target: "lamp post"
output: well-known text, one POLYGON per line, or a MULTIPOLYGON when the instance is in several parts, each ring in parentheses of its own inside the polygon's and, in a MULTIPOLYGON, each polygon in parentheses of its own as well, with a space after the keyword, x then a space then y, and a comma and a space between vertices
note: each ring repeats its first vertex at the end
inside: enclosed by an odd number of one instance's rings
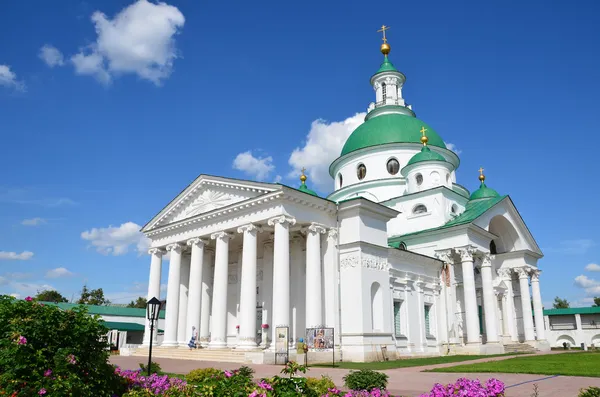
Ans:
POLYGON ((158 320, 161 306, 161 301, 154 297, 147 302, 147 318, 150 322, 149 352, 148 363, 148 367, 147 369, 149 377, 151 374, 152 352, 153 340, 154 323, 158 320))

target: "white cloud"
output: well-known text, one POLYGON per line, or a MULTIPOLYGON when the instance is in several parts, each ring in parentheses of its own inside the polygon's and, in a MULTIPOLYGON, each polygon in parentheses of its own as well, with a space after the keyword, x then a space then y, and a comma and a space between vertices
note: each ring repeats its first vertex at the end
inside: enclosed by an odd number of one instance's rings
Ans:
POLYGON ((38 292, 48 290, 52 290, 56 289, 52 286, 47 284, 27 283, 13 283, 9 284, 12 289, 18 291, 15 293, 21 296, 35 296, 38 292))
POLYGON ((132 245, 138 253, 145 254, 150 246, 150 240, 139 231, 142 227, 132 222, 127 222, 117 227, 110 226, 106 228, 95 228, 81 233, 81 238, 85 240, 90 241, 92 246, 96 247, 97 251, 105 255, 112 255, 116 256, 126 254, 132 245))
POLYGON ((33 252, 28 251, 24 251, 20 254, 15 252, 0 251, 0 260, 28 260, 32 258, 34 254, 33 253, 33 252))
POLYGON ((30 279, 34 277, 34 273, 15 272, 11 272, 13 273, 8 273, 4 274, 5 278, 7 278, 14 281, 17 280, 23 280, 30 279))
POLYGON ((550 247, 544 249, 545 251, 550 252, 557 252, 565 254, 579 255, 584 254, 591 248, 596 245, 594 241, 590 239, 575 239, 571 240, 564 240, 559 242, 558 246, 550 247))
POLYGON ((63 267, 59 267, 54 269, 53 269, 46 272, 46 278, 54 278, 69 277, 73 275, 74 274, 67 269, 63 267))
POLYGON ((588 296, 596 295, 600 294, 600 281, 593 279, 589 278, 584 275, 580 275, 575 278, 575 285, 581 288, 583 288, 588 296))
POLYGON ((64 66, 64 57, 62 53, 58 49, 53 46, 49 45, 44 45, 40 50, 38 55, 40 59, 42 59, 48 66, 52 68, 56 66, 64 66))
POLYGON ((448 149, 452 151, 458 155, 462 153, 462 150, 458 149, 455 144, 448 142, 444 142, 447 148, 448 149))
POLYGON ((10 296, 15 298, 18 299, 19 299, 21 295, 17 293, 11 293, 10 296))
POLYGON ((18 80, 16 74, 10 70, 10 66, 0 64, 0 86, 4 86, 9 88, 13 88, 18 91, 25 91, 25 84, 21 81, 18 80))
POLYGON ((276 175, 274 179, 273 183, 277 183, 281 182, 283 178, 282 177, 281 175, 276 175))
POLYGON ((260 181, 264 181, 275 168, 276 167, 272 164, 273 160, 271 156, 263 157, 254 157, 251 151, 246 151, 248 152, 239 153, 233 161, 233 168, 244 172, 248 175, 260 181))
POLYGON ((358 113, 353 116, 338 122, 329 122, 320 119, 313 121, 305 142, 304 147, 295 149, 290 156, 288 163, 294 168, 287 177, 296 177, 300 175, 300 171, 303 167, 307 169, 309 187, 316 187, 322 191, 328 191, 332 189, 333 183, 332 179, 329 175, 328 169, 331 162, 339 156, 346 140, 354 130, 364 121, 365 113, 358 113))
POLYGON ((600 265, 593 263, 589 263, 585 268, 586 271, 595 272, 600 272, 600 265))
POLYGON ((44 219, 39 217, 35 217, 35 218, 28 219, 24 219, 21 223, 22 225, 29 226, 36 226, 41 225, 46 223, 48 222, 44 219))
POLYGON ((0 276, 0 286, 9 284, 10 282, 6 277, 0 276))
POLYGON ((93 12, 91 19, 95 26, 97 37, 95 43, 70 58, 77 74, 94 76, 100 83, 108 84, 117 75, 130 73, 159 85, 163 79, 168 78, 172 71, 174 61, 178 56, 175 46, 175 36, 184 25, 186 19, 177 7, 169 5, 163 2, 153 3, 146 0, 139 0, 120 11, 112 20, 100 11, 93 12))

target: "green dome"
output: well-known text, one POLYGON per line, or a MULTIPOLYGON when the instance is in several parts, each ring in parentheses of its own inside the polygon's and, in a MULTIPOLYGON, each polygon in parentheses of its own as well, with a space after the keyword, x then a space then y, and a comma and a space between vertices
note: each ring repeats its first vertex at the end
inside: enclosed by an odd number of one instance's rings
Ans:
POLYGON ((299 190, 303 192, 314 196, 319 197, 317 193, 307 187, 304 181, 303 181, 298 189, 299 190))
POLYGON ((490 198, 499 197, 499 193, 493 189, 487 187, 484 182, 482 182, 479 188, 470 195, 470 201, 479 199, 490 198))
POLYGON ((389 60, 387 55, 384 56, 384 61, 381 65, 379 69, 375 74, 381 73, 384 72, 399 72, 389 60))
POLYGON ((341 155, 342 156, 359 149, 393 143, 416 143, 421 144, 421 135, 420 131, 422 127, 426 127, 429 145, 446 148, 443 140, 429 125, 414 117, 401 114, 386 114, 370 118, 361 125, 357 127, 347 140, 342 150, 341 155))
POLYGON ((439 161, 446 162, 445 158, 441 155, 437 153, 430 150, 428 146, 423 146, 420 152, 415 155, 411 158, 407 164, 407 166, 420 162, 429 161, 439 161))

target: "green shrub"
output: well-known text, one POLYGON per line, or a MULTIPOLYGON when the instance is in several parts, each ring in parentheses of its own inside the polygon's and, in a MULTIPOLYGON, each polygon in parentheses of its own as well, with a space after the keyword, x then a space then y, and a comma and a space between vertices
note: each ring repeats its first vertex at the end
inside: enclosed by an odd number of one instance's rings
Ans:
POLYGON ((306 378, 306 387, 311 390, 315 392, 318 396, 327 395, 328 389, 332 389, 336 387, 334 383, 330 377, 323 374, 320 379, 311 377, 306 378))
POLYGON ((213 368, 203 368, 194 370, 187 374, 185 378, 188 383, 196 384, 200 384, 205 382, 209 380, 212 380, 224 377, 223 371, 213 368))
MULTIPOLYGON (((159 364, 155 362, 151 362, 150 367, 150 373, 162 374, 162 370, 159 364)), ((143 363, 139 363, 139 366, 142 371, 142 373, 146 375, 148 372, 148 365, 143 363)))
POLYGON ((386 388, 387 384, 388 375, 371 370, 364 369, 357 371, 350 371, 344 378, 345 386, 351 390, 365 390, 370 391, 374 389, 380 389, 382 390, 386 388))
POLYGON ((239 375, 239 376, 252 380, 255 371, 251 368, 246 366, 241 366, 237 371, 239 375))
POLYGON ((579 394, 578 397, 600 397, 600 388, 596 387, 591 387, 587 389, 582 389, 579 394))
POLYGON ((31 300, 20 301, 8 296, 0 296, 0 389, 8 395, 23 396, 44 395, 56 396, 101 397, 119 395, 125 390, 121 379, 115 373, 114 367, 108 363, 109 352, 106 337, 108 330, 98 318, 87 314, 85 307, 64 311, 53 305, 44 305, 31 300))

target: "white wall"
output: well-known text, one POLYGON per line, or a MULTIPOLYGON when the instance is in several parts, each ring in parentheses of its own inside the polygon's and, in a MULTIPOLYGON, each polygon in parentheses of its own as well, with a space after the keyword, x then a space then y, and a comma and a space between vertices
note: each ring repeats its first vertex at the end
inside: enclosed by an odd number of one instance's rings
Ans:
POLYGON ((567 343, 572 347, 580 347, 581 343, 585 343, 589 348, 592 344, 596 347, 600 347, 600 314, 571 314, 573 315, 545 316, 546 337, 551 347, 563 347, 563 342, 567 343), (594 321, 597 325, 593 325, 590 321, 594 321))

